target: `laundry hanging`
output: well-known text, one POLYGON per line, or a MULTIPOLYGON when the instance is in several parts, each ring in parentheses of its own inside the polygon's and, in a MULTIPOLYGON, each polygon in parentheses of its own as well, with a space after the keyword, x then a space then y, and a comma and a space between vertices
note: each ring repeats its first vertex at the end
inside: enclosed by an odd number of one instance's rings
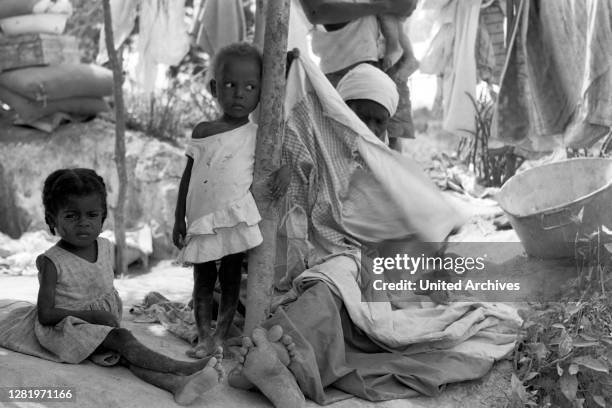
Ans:
POLYGON ((612 6, 608 0, 589 0, 577 2, 570 0, 544 0, 533 2, 523 0, 520 4, 508 57, 502 78, 499 99, 493 125, 493 136, 503 143, 531 151, 548 151, 558 147, 587 148, 607 134, 612 123, 612 50, 612 6))
MULTIPOLYGON (((113 32, 115 47, 119 46, 129 35, 133 30, 136 17, 139 16, 139 30, 136 48, 139 56, 137 67, 137 81, 141 88, 146 94, 150 94, 154 89, 156 81, 158 64, 177 65, 189 51, 190 42, 185 17, 185 0, 132 0, 128 1, 116 0, 111 0, 111 13, 113 17, 113 32)), ((105 44, 104 31, 102 29, 100 43, 100 52, 97 62, 102 63, 108 60, 105 44)))
POLYGON ((223 47, 232 43, 244 41, 246 37, 246 26, 242 0, 203 0, 193 29, 197 44, 203 51, 212 56, 223 47))

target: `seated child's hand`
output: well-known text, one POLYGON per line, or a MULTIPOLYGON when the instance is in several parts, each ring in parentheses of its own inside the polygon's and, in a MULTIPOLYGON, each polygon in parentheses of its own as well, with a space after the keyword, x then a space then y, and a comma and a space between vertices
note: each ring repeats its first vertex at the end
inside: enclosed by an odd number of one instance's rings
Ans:
POLYGON ((101 311, 95 311, 94 319, 92 320, 95 320, 94 324, 96 324, 113 327, 117 328, 119 327, 119 323, 115 316, 112 313, 99 310, 101 311))
POLYGON ((179 220, 175 222, 172 235, 173 243, 178 249, 182 249, 184 245, 184 241, 186 234, 186 224, 184 220, 179 220))
POLYGON ((268 186, 270 190, 270 194, 273 199, 277 199, 283 196, 286 192, 290 182, 291 176, 289 166, 284 165, 278 169, 274 172, 272 174, 269 181, 268 186))

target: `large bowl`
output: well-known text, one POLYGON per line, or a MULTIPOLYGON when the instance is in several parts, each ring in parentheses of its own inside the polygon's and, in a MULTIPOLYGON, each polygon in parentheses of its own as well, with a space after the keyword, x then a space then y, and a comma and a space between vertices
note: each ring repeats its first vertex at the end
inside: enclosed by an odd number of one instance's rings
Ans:
POLYGON ((601 228, 612 229, 612 160, 600 158, 578 158, 552 163, 531 169, 514 176, 506 182, 498 194, 497 199, 501 207, 505 212, 528 254, 543 259, 574 257, 577 239, 583 234, 590 234, 601 228))
POLYGON ((64 32, 65 26, 69 15, 65 14, 51 14, 46 13, 42 14, 32 14, 16 16, 0 19, 0 27, 3 33, 8 36, 37 33, 60 34, 64 32))

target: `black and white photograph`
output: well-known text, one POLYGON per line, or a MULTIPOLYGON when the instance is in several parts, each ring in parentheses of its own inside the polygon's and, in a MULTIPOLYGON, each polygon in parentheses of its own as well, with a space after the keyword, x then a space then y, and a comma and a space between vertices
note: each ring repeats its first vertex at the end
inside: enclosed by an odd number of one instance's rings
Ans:
POLYGON ((601 408, 612 407, 612 0, 0 0, 0 407, 160 408, 186 406, 208 408, 601 408))

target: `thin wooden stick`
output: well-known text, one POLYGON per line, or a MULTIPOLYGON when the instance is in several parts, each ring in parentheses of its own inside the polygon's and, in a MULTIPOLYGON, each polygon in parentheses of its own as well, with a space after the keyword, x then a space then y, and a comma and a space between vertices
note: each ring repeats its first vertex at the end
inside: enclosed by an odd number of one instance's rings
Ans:
POLYGON ((110 63, 113 73, 113 90, 115 106, 115 160, 119 181, 117 202, 114 211, 114 226, 116 245, 116 274, 122 275, 127 272, 127 259, 125 255, 125 206, 127 186, 128 183, 126 165, 125 130, 125 112, 122 88, 123 78, 122 64, 116 52, 112 27, 112 18, 111 13, 110 0, 103 0, 105 38, 107 51, 110 63))

